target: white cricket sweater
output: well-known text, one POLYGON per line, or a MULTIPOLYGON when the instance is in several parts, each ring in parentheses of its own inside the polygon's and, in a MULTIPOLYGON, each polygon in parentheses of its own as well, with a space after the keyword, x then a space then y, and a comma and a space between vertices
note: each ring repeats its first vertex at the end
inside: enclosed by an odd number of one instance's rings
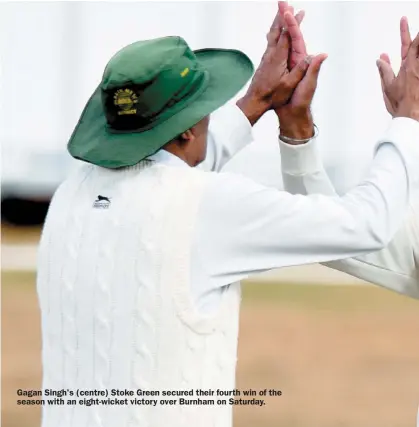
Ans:
MULTIPOLYGON (((87 165, 62 184, 52 201, 40 243, 37 288, 42 317, 43 389, 68 390, 65 400, 76 399, 77 405, 47 405, 43 406, 42 427, 230 427, 232 423, 232 407, 228 405, 161 405, 160 400, 178 398, 162 396, 163 390, 193 390, 195 394, 184 399, 197 399, 196 390, 234 390, 240 298, 240 284, 225 287, 219 310, 212 316, 204 317, 195 311, 190 292, 190 270, 191 240, 200 199, 210 174, 191 168, 174 168, 145 161, 138 165, 117 171, 87 165), (134 396, 116 396, 120 404, 98 405, 96 400, 108 399, 102 396, 81 396, 79 392, 106 391, 111 399, 111 389, 134 391, 134 396), (157 400, 157 405, 131 404, 131 399, 157 400), (159 391, 161 396, 139 396, 136 390, 159 391)), ((217 400, 217 396, 199 398, 217 400)))

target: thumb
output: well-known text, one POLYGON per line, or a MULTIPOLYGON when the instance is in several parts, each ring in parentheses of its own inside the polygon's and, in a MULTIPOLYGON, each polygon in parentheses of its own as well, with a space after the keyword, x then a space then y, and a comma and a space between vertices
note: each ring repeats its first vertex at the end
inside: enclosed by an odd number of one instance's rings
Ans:
POLYGON ((380 75, 382 86, 384 91, 388 90, 387 89, 390 85, 395 77, 395 76, 390 64, 384 59, 379 58, 376 62, 380 75))
POLYGON ((307 71, 309 67, 309 65, 311 61, 311 57, 308 56, 303 60, 298 63, 290 72, 287 77, 287 83, 289 87, 295 88, 302 80, 306 74, 307 71))
POLYGON ((322 64, 327 59, 328 55, 326 54, 320 54, 314 57, 313 57, 311 61, 305 76, 302 81, 301 84, 302 97, 307 100, 311 101, 313 97, 317 87, 318 78, 322 64))
POLYGON ((391 67, 391 63, 389 55, 387 53, 383 53, 381 54, 379 59, 383 60, 384 61, 390 65, 391 67))
POLYGON ((311 80, 315 83, 317 83, 317 81, 320 71, 322 65, 325 60, 327 59, 328 55, 323 53, 318 55, 313 58, 311 62, 308 70, 306 76, 306 78, 311 80))
POLYGON ((295 16, 296 22, 297 20, 298 25, 302 25, 301 24, 305 16, 305 11, 303 10, 299 11, 295 16))

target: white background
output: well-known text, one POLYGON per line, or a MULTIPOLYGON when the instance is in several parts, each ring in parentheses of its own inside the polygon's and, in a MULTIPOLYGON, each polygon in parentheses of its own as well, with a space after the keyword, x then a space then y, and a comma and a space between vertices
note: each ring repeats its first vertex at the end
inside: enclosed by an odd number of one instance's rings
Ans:
MULTIPOLYGON (((133 41, 169 35, 182 35, 194 49, 208 47, 243 49, 257 65, 265 47, 265 35, 276 12, 276 2, 165 2, 114 3, 96 2, 0 3, 1 100, 0 127, 3 151, 3 165, 24 164, 23 158, 32 151, 65 151, 67 141, 88 98, 99 82, 106 62, 119 49, 133 41)), ((327 52, 329 56, 322 71, 313 110, 318 127, 325 164, 339 191, 343 192, 360 180, 366 169, 376 140, 388 125, 390 119, 383 105, 375 62, 381 52, 388 52, 397 70, 400 63, 399 20, 403 14, 409 17, 413 37, 419 31, 419 1, 399 2, 293 2, 296 9, 306 9, 306 17, 302 28, 311 53, 327 52)), ((266 115, 255 128, 256 142, 233 161, 230 168, 247 174, 262 182, 280 185, 279 152, 276 140, 276 121, 272 115, 266 115)), ((18 174, 25 175, 25 169, 22 165, 18 174)))

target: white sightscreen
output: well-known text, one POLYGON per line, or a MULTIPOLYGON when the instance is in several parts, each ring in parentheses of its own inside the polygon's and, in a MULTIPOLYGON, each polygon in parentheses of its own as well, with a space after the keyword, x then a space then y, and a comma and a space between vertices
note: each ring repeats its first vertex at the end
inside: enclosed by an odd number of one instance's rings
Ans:
MULTIPOLYGON (((265 35, 276 11, 276 2, 154 2, 124 3, 92 2, 4 3, 0 4, 1 58, 1 133, 4 159, 11 148, 23 152, 38 149, 48 150, 60 148, 65 152, 65 145, 90 94, 98 84, 106 62, 119 48, 136 40, 169 35, 182 35, 193 48, 213 47, 236 48, 245 51, 257 65, 265 46, 265 35)), ((414 36, 419 29, 419 2, 294 2, 295 8, 304 8, 307 12, 303 30, 311 53, 325 52, 329 55, 321 74, 320 82, 314 105, 314 114, 319 130, 326 168, 341 192, 359 181, 368 164, 375 142, 390 121, 382 102, 375 60, 383 50, 389 53, 395 65, 399 66, 399 19, 403 14, 409 16, 414 36)), ((280 163, 276 137, 276 120, 269 114, 255 128, 256 142, 237 157, 231 164, 230 169, 243 172, 263 182, 280 185, 280 163)))

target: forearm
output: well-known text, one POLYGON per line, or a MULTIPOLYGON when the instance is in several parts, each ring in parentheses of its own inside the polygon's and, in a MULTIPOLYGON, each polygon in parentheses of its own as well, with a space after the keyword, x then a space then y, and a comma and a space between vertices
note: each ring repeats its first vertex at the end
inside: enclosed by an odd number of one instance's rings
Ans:
POLYGON ((410 297, 419 299, 419 274, 414 257, 413 246, 416 243, 411 241, 411 236, 405 233, 409 231, 408 225, 405 223, 391 243, 384 249, 363 256, 322 263, 325 266, 345 273, 360 279, 410 297))
POLYGON ((342 197, 328 197, 321 195, 306 196, 294 195, 261 186, 240 176, 221 174, 207 194, 202 210, 204 216, 198 227, 198 242, 202 242, 201 261, 214 281, 214 286, 222 286, 245 278, 249 275, 276 268, 342 259, 358 256, 382 249, 393 238, 407 211, 407 205, 409 180, 414 182, 415 171, 406 172, 406 157, 410 155, 419 163, 419 152, 415 153, 410 143, 410 150, 403 155, 390 142, 380 147, 374 160, 372 173, 365 182, 342 197), (216 227, 211 223, 219 217, 216 227))
MULTIPOLYGON (((419 272, 416 265, 415 256, 419 259, 419 231, 417 227, 419 215, 419 202, 416 196, 416 204, 411 204, 408 215, 396 235, 386 248, 359 257, 323 263, 327 267, 344 272, 358 278, 386 288, 419 299, 419 272)), ((336 195, 333 185, 323 167, 316 139, 312 139, 308 144, 293 146, 280 141, 283 180, 285 189, 295 194, 313 194, 336 195)))
MULTIPOLYGON (((295 194, 321 194, 338 197, 334 188, 323 167, 316 139, 312 139, 308 143, 297 146, 292 146, 281 141, 280 142, 282 170, 284 185, 287 190, 295 194)), ((408 187, 408 194, 412 194, 412 189, 418 185, 417 162, 418 147, 412 146, 416 148, 413 156, 403 153, 407 140, 415 141, 415 136, 419 141, 419 123, 409 119, 399 119, 393 122, 382 141, 388 141, 392 148, 402 152, 405 168, 410 169, 411 175, 410 183, 408 187)), ((381 168, 381 176, 384 176, 384 170, 391 170, 391 162, 388 152, 381 156, 382 160, 382 165, 388 165, 381 168)), ((376 167, 371 169, 375 171, 376 167)), ((366 182, 370 181, 371 177, 366 182)), ((400 176, 400 169, 398 173, 400 176)))
MULTIPOLYGON (((313 188, 302 188, 302 194, 324 194, 331 195, 336 193, 323 167, 315 138, 309 138, 306 143, 299 146, 292 146, 288 143, 280 142, 281 155, 282 161, 282 172, 287 178, 292 177, 305 177, 307 183, 311 184, 313 188), (312 185, 315 180, 311 181, 312 174, 319 178, 319 184, 317 187, 312 185)), ((389 142, 401 153, 404 160, 405 167, 412 172, 409 176, 409 193, 412 194, 412 190, 418 189, 419 185, 418 160, 417 156, 419 152, 419 121, 404 117, 394 118, 387 131, 377 144, 377 147, 384 142, 389 142), (413 155, 409 154, 412 150, 413 155)), ((290 137, 295 138, 295 133, 290 137)))
POLYGON ((304 195, 317 194, 321 194, 329 196, 337 196, 335 188, 325 170, 322 161, 317 138, 315 137, 304 144, 296 145, 292 145, 279 140, 280 151, 281 155, 281 170, 284 189, 292 194, 300 194, 304 195))
POLYGON ((410 204, 409 211, 402 225, 397 232, 393 239, 384 249, 354 258, 352 258, 324 263, 325 266, 344 272, 358 278, 414 298, 419 298, 419 199, 417 198, 410 204))
POLYGON ((241 110, 248 120, 253 127, 259 120, 269 109, 270 105, 259 100, 255 98, 250 94, 246 94, 246 95, 237 101, 236 106, 241 110))

